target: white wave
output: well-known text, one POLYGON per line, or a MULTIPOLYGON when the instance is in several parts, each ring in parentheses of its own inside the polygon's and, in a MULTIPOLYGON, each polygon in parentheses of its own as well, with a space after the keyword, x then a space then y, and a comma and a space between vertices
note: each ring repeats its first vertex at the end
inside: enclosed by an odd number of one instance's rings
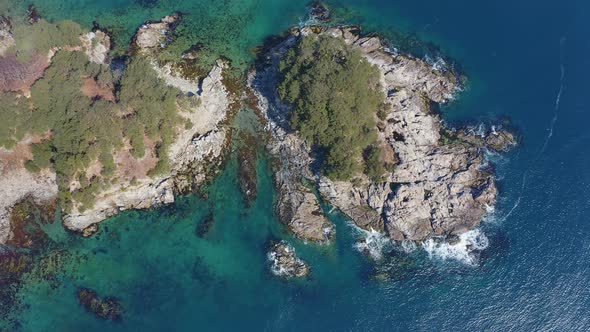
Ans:
POLYGON ((554 109, 554 115, 551 121, 548 134, 540 151, 539 156, 544 153, 550 140, 553 135, 554 129, 558 116, 562 94, 564 90, 565 72, 564 58, 564 54, 566 38, 562 37, 560 40, 560 80, 559 89, 556 97, 554 109))
POLYGON ((375 260, 379 260, 383 258, 383 255, 386 251, 392 244, 391 240, 384 234, 372 229, 370 231, 360 230, 365 234, 365 238, 354 245, 360 251, 368 254, 371 258, 375 260))
POLYGON ((400 246, 402 250, 406 253, 410 253, 414 252, 417 248, 417 246, 415 242, 410 240, 403 240, 400 246))
POLYGON ((469 265, 477 265, 477 258, 474 254, 475 251, 480 251, 486 249, 489 245, 489 241, 485 234, 478 229, 475 229, 459 235, 459 240, 455 243, 451 244, 445 241, 441 241, 440 239, 428 239, 421 244, 423 248, 431 259, 435 258, 443 260, 454 260, 462 262, 469 265))
POLYGON ((317 21, 315 18, 311 17, 306 19, 300 18, 299 20, 298 27, 301 28, 309 26, 320 25, 321 22, 317 21))
POLYGON ((447 71, 449 67, 448 65, 442 57, 438 56, 434 58, 428 55, 425 55, 424 59, 427 63, 431 65, 434 70, 442 72, 447 71))

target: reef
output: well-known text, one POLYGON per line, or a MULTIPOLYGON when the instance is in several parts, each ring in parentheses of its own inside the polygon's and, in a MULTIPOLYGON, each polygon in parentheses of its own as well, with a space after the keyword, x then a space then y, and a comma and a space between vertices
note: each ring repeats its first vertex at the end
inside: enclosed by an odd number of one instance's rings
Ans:
POLYGON ((108 297, 102 298, 93 290, 86 288, 79 288, 77 292, 77 297, 80 304, 89 312, 94 314, 99 318, 109 320, 118 321, 122 319, 123 309, 121 305, 117 299, 113 297, 108 297))

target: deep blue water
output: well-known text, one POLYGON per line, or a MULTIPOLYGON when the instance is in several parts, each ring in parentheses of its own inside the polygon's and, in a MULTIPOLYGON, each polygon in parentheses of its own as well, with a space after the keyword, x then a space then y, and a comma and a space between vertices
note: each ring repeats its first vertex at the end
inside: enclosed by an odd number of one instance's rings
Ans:
MULTIPOLYGON (((109 231, 92 243, 72 239, 67 244, 77 253, 106 246, 108 254, 94 258, 77 272, 70 268, 57 291, 32 283, 23 293, 30 307, 20 314, 24 330, 105 330, 188 330, 345 331, 439 330, 590 331, 590 158, 590 102, 587 98, 590 72, 590 2, 580 1, 543 1, 521 0, 484 2, 466 1, 346 1, 333 2, 348 22, 364 24, 365 29, 393 36, 392 31, 416 34, 420 40, 435 43, 443 53, 458 62, 469 79, 469 86, 458 101, 444 110, 450 123, 491 121, 507 116, 522 138, 520 146, 504 157, 496 157, 501 194, 494 217, 484 223, 483 230, 490 242, 475 266, 428 257, 422 251, 407 254, 397 251, 384 260, 375 264, 354 249, 353 231, 340 216, 336 216, 338 241, 332 248, 309 247, 292 240, 277 224, 272 212, 272 192, 262 194, 253 210, 248 210, 238 202, 232 163, 211 188, 208 200, 190 196, 163 210, 128 213, 107 222, 109 231), (264 243, 271 237, 290 238, 315 270, 312 280, 292 283, 281 281, 268 274, 264 259, 264 243), (123 323, 102 322, 78 308, 73 292, 80 285, 96 288, 106 295, 121 296, 128 313, 123 323), (215 210, 216 228, 208 241, 195 241, 192 227, 210 210, 215 210), (375 272, 383 272, 388 278, 374 278, 375 272)), ((304 8, 285 1, 261 1, 251 8, 271 8, 284 18, 274 30, 267 19, 255 17, 269 12, 254 13, 253 22, 266 22, 252 40, 277 32, 304 17, 304 8)), ((270 188, 270 176, 263 161, 259 166, 262 188, 270 188)))

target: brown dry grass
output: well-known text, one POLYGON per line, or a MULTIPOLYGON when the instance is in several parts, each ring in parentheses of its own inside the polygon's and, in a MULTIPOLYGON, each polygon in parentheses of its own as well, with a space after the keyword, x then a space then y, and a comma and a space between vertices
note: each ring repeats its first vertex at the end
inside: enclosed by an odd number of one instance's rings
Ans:
POLYGON ((39 143, 50 136, 48 132, 42 135, 27 135, 24 139, 16 144, 11 150, 7 150, 0 148, 0 174, 4 174, 19 169, 24 168, 24 162, 33 158, 32 157, 31 144, 39 143))
POLYGON ((43 76, 45 69, 50 65, 46 55, 34 55, 31 61, 24 63, 20 63, 17 59, 15 55, 10 55, 0 59, 0 91, 19 91, 28 92, 30 88, 37 80, 43 76))
POLYGON ((93 98, 98 97, 115 103, 115 98, 112 87, 101 85, 93 78, 85 78, 82 85, 81 90, 84 95, 93 98))
POLYGON ((140 159, 135 158, 130 154, 131 146, 127 143, 125 146, 116 156, 116 161, 118 165, 117 176, 120 180, 125 180, 130 181, 133 179, 140 179, 147 178, 148 172, 156 166, 158 159, 155 154, 156 143, 144 135, 144 141, 146 148, 146 153, 144 157, 140 159))

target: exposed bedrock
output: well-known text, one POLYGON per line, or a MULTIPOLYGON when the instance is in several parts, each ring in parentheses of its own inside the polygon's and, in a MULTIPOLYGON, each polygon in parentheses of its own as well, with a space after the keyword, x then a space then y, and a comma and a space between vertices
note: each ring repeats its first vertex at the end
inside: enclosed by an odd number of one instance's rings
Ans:
POLYGON ((259 97, 259 106, 267 116, 274 141, 269 150, 279 158, 279 166, 275 176, 279 194, 278 208, 280 218, 301 238, 309 239, 310 233, 301 230, 313 229, 312 235, 320 235, 324 225, 331 225, 316 207, 317 200, 301 180, 308 179, 317 184, 318 191, 323 198, 349 216, 359 227, 386 232, 392 239, 421 241, 434 236, 459 234, 476 227, 495 202, 497 194, 493 168, 484 158, 485 148, 501 152, 506 151, 515 143, 515 135, 497 126, 485 131, 476 131, 465 128, 455 129, 445 127, 439 113, 433 110, 433 105, 448 103, 461 89, 461 77, 452 70, 433 65, 421 59, 388 51, 379 37, 361 35, 359 27, 305 27, 300 29, 292 29, 289 34, 266 50, 256 71, 250 72, 250 84, 259 97), (288 127, 289 107, 281 102, 273 88, 279 80, 277 67, 280 60, 298 40, 310 34, 324 34, 343 39, 348 44, 359 48, 364 56, 379 69, 387 106, 385 119, 377 124, 379 131, 378 141, 388 161, 395 165, 394 171, 387 173, 382 182, 374 182, 364 175, 358 175, 354 181, 333 181, 311 170, 313 156, 310 147, 288 127))

